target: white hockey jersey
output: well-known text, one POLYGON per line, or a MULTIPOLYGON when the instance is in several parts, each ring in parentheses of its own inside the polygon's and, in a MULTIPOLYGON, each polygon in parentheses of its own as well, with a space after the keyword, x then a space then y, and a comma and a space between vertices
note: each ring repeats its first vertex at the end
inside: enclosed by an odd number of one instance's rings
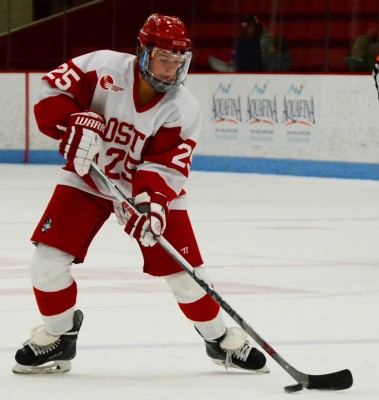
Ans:
MULTIPOLYGON (((161 93, 147 106, 138 106, 138 94, 139 68, 134 55, 103 50, 77 57, 45 75, 42 80, 34 109, 37 124, 41 132, 55 139, 61 139, 70 114, 86 110, 92 110, 104 116, 106 124, 102 150, 99 155, 98 164, 101 168, 127 196, 133 196, 144 191, 160 192, 166 195, 171 202, 184 193, 183 187, 189 174, 193 151, 197 143, 201 124, 199 106, 193 95, 182 85, 169 93, 161 93)), ((94 177, 87 175, 82 179, 75 173, 72 163, 67 162, 61 183, 108 198, 106 193, 94 177)))

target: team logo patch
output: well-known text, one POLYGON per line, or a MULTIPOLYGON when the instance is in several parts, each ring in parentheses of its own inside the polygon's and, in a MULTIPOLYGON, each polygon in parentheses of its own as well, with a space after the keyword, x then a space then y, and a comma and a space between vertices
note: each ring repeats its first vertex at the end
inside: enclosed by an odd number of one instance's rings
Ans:
POLYGON ((52 226, 52 219, 51 217, 47 217, 41 228, 41 232, 44 233, 46 233, 52 226))
POLYGON ((125 90, 125 89, 121 87, 114 84, 114 80, 112 76, 108 75, 103 75, 100 79, 99 84, 102 89, 106 91, 110 91, 109 90, 116 92, 121 92, 125 90))

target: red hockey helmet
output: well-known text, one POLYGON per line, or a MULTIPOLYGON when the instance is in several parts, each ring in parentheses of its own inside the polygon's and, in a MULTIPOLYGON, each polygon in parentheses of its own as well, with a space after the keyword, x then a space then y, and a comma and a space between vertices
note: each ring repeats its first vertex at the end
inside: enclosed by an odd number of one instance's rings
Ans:
POLYGON ((145 46, 161 48, 175 52, 185 52, 191 50, 191 41, 188 37, 187 31, 185 25, 179 18, 172 16, 164 16, 157 14, 153 14, 145 22, 138 35, 139 42, 145 46))
POLYGON ((141 72, 144 78, 159 92, 167 92, 179 86, 186 78, 190 62, 192 57, 191 46, 191 41, 188 37, 186 28, 184 24, 179 18, 171 16, 164 16, 157 14, 153 14, 145 22, 138 35, 137 41, 138 43, 137 56, 139 60, 141 72), (149 65, 150 59, 157 52, 163 52, 171 56, 180 59, 180 66, 176 72, 175 78, 170 81, 159 79, 149 70, 149 65))

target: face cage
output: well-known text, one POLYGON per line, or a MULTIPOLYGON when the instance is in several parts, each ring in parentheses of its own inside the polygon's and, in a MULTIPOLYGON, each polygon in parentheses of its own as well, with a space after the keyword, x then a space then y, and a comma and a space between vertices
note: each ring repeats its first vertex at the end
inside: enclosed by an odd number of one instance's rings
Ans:
MULTIPOLYGON (((140 69, 144 79, 148 81, 155 90, 159 92, 168 92, 173 89, 177 87, 184 82, 187 76, 188 71, 192 56, 192 51, 187 51, 183 54, 179 53, 183 58, 184 60, 182 64, 176 72, 175 77, 173 81, 169 81, 161 80, 155 77, 153 73, 148 69, 150 57, 151 52, 156 48, 146 47, 141 50, 140 57, 140 69)), ((172 53, 173 55, 176 53, 172 53)))

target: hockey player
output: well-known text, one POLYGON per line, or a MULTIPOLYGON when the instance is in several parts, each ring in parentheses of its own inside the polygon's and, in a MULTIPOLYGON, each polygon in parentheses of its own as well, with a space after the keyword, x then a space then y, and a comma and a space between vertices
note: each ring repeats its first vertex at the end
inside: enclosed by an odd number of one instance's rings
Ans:
POLYGON ((210 285, 210 280, 205 269, 186 209, 186 196, 183 187, 189 174, 192 156, 200 131, 200 111, 197 101, 182 84, 186 77, 191 59, 191 43, 183 23, 178 18, 153 14, 146 21, 138 34, 137 56, 111 51, 98 51, 78 57, 60 66, 43 77, 34 109, 38 127, 43 134, 60 141, 59 151, 67 161, 61 178, 42 217, 31 238, 36 247, 30 266, 31 280, 43 325, 33 329, 30 338, 16 354, 16 363, 12 372, 23 374, 65 372, 71 369, 70 360, 76 356, 76 343, 83 318, 82 312, 76 309, 77 284, 69 271, 73 263, 82 263, 92 240, 113 211, 127 233, 138 241, 144 260, 144 273, 165 278, 185 316, 191 321, 204 340, 207 354, 215 363, 255 371, 268 372, 265 356, 247 341, 245 332, 239 328, 227 329, 219 305, 157 245, 154 236, 164 235, 210 285), (134 198, 134 204, 141 213, 131 218, 90 172, 90 163, 96 158, 98 164, 126 195, 134 198))

